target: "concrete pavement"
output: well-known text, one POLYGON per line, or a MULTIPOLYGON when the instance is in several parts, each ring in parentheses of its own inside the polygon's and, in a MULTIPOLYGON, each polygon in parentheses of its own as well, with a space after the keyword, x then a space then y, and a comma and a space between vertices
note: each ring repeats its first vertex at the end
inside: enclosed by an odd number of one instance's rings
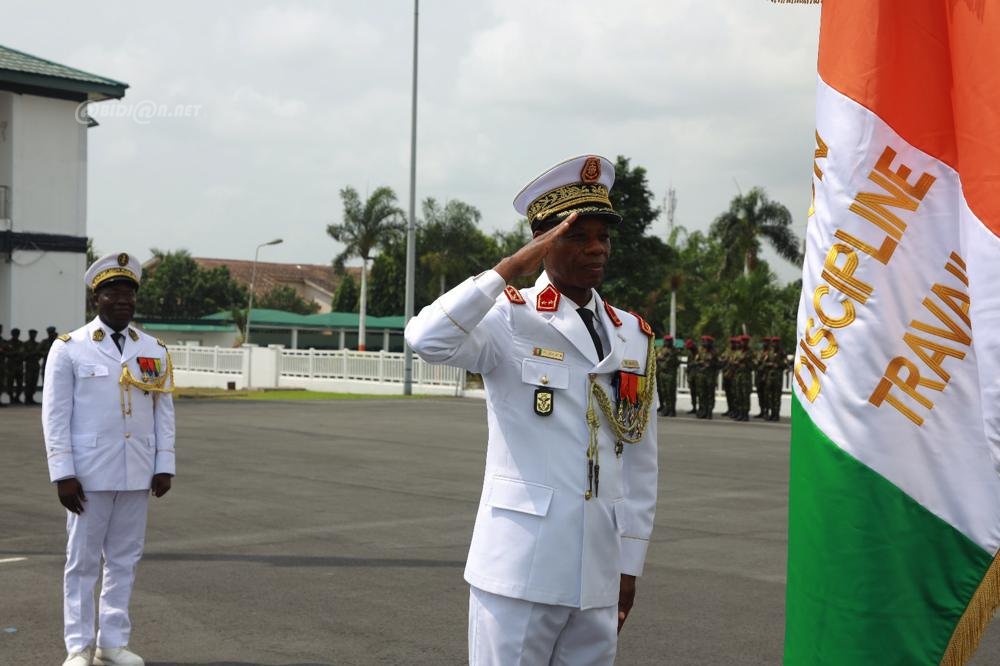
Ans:
MULTIPOLYGON (((465 661, 468 590, 461 573, 481 487, 486 433, 484 404, 479 400, 430 399, 311 402, 178 402, 178 477, 166 498, 152 500, 146 547, 132 603, 133 646, 151 665, 460 664, 465 661)), ((783 626, 789 424, 682 418, 660 420, 660 501, 645 576, 639 580, 637 604, 620 640, 618 664, 780 664, 783 626)), ((35 665, 61 664, 61 581, 65 516, 47 479, 37 408, 0 410, 0 465, 5 479, 0 489, 0 664, 35 665)), ((974 664, 1000 661, 1000 633, 991 628, 974 664)))

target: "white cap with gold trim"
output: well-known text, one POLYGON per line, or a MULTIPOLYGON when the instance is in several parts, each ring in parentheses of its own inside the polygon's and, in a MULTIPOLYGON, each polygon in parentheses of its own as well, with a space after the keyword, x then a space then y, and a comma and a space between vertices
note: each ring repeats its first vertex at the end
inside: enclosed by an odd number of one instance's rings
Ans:
POLYGON ((142 273, 142 267, 136 257, 124 252, 105 255, 94 262, 85 273, 84 280, 87 287, 93 290, 108 282, 118 280, 128 280, 132 282, 138 287, 142 273))
POLYGON ((615 212, 609 199, 609 194, 615 178, 615 167, 607 158, 595 155, 583 155, 565 161, 549 169, 526 185, 513 200, 515 211, 526 216, 533 229, 539 223, 553 217, 560 220, 576 210, 579 214, 608 217, 610 222, 617 223, 621 221, 621 216, 615 212))

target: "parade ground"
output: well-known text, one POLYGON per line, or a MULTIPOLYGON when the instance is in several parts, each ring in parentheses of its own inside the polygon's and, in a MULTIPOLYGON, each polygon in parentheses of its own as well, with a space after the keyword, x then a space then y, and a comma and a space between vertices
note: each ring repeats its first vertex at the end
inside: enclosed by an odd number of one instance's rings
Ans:
MULTIPOLYGON (((468 588, 461 575, 481 488, 486 437, 485 404, 479 399, 414 398, 302 402, 270 401, 181 400, 177 404, 177 476, 167 497, 151 500, 145 556, 140 564, 132 604, 132 647, 151 665, 208 666, 386 664, 462 664, 466 659, 468 588)), ((789 429, 787 413, 780 423, 659 418, 660 478, 656 526, 633 612, 620 638, 618 664, 776 664, 782 661, 789 429)), ((61 580, 65 543, 65 515, 47 478, 38 408, 8 408, 0 416, 0 664, 15 666, 57 665, 65 658, 61 635, 61 580)), ((973 664, 1000 663, 1000 632, 993 623, 973 664)))

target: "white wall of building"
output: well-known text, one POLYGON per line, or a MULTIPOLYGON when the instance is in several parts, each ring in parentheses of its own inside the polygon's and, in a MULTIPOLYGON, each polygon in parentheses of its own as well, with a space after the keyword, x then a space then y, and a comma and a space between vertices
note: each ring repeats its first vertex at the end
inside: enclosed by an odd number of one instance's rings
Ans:
POLYGON ((161 340, 168 345, 187 345, 194 344, 198 346, 210 347, 233 348, 240 334, 236 331, 207 331, 191 332, 164 330, 146 330, 148 334, 161 340))
MULTIPOLYGON (((15 232, 47 233, 86 236, 86 189, 87 127, 76 120, 77 102, 11 93, 0 93, 0 115, 6 114, 5 140, 0 143, 0 184, 9 184, 12 227, 15 232)), ((4 256, 0 261, 0 321, 8 329, 15 326, 24 331, 33 327, 42 331, 52 324, 62 332, 73 330, 85 322, 85 290, 81 277, 86 267, 83 253, 15 251, 10 264, 4 256)))
POLYGON ((86 188, 87 126, 76 120, 77 102, 26 95, 13 95, 13 181, 12 208, 15 231, 43 232, 86 236, 86 188))

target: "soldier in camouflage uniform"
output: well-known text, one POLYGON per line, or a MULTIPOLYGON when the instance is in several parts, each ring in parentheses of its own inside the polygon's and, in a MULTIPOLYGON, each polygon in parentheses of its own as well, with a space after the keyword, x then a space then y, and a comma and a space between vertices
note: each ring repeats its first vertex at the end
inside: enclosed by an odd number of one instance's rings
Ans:
POLYGON ((771 338, 772 351, 766 378, 766 391, 769 397, 769 407, 768 420, 776 421, 780 419, 781 400, 784 376, 787 368, 788 362, 782 349, 780 337, 775 336, 771 338))
POLYGON ((28 331, 28 338, 23 345, 24 373, 24 386, 25 404, 31 405, 38 404, 34 399, 34 395, 38 387, 38 382, 40 369, 41 353, 42 343, 37 340, 37 330, 32 329, 28 331))
POLYGON ((696 391, 698 395, 698 406, 697 417, 704 419, 713 419, 718 372, 720 367, 717 353, 714 348, 714 337, 704 334, 701 338, 701 345, 694 359, 694 364, 697 374, 696 391))
POLYGON ((40 343, 40 351, 42 363, 40 375, 44 381, 44 365, 48 356, 49 351, 54 341, 58 338, 57 329, 53 325, 46 328, 47 338, 40 343))
POLYGON ((764 407, 765 419, 769 421, 778 420, 778 415, 780 411, 780 399, 781 383, 784 371, 784 360, 775 348, 776 337, 768 338, 769 349, 763 363, 764 385, 763 389, 765 398, 764 407))
POLYGON ((6 342, 3 337, 3 326, 0 324, 0 407, 6 407, 6 403, 3 403, 2 396, 7 390, 7 362, 9 354, 9 349, 6 342))
POLYGON ((21 404, 20 395, 23 389, 24 372, 23 341, 20 340, 20 330, 17 328, 11 328, 11 337, 8 343, 9 351, 7 363, 7 390, 11 404, 21 404))
POLYGON ((751 385, 752 381, 753 355, 749 347, 750 336, 743 335, 738 338, 738 348, 731 358, 731 362, 734 367, 732 391, 733 395, 735 413, 732 417, 738 421, 749 421, 751 385))
POLYGON ((687 384, 691 401, 691 408, 687 414, 697 414, 697 393, 696 389, 697 383, 697 370, 694 362, 697 351, 693 339, 688 339, 685 343, 686 357, 686 372, 687 384))
POLYGON ((665 335, 663 339, 663 345, 657 355, 657 379, 659 399, 660 403, 658 413, 663 416, 676 417, 676 411, 677 371, 680 361, 679 351, 675 348, 673 336, 665 335))
POLYGON ((736 367, 734 362, 738 354, 739 344, 739 336, 731 336, 729 340, 730 344, 730 348, 720 353, 719 357, 719 361, 722 371, 722 386, 726 402, 726 412, 722 415, 727 417, 736 418, 737 412, 735 405, 733 393, 733 381, 736 367))
POLYGON ((757 393, 759 412, 754 418, 766 418, 766 411, 765 407, 767 399, 765 388, 765 376, 764 367, 765 361, 770 351, 770 337, 761 336, 761 349, 754 354, 754 386, 757 393))

